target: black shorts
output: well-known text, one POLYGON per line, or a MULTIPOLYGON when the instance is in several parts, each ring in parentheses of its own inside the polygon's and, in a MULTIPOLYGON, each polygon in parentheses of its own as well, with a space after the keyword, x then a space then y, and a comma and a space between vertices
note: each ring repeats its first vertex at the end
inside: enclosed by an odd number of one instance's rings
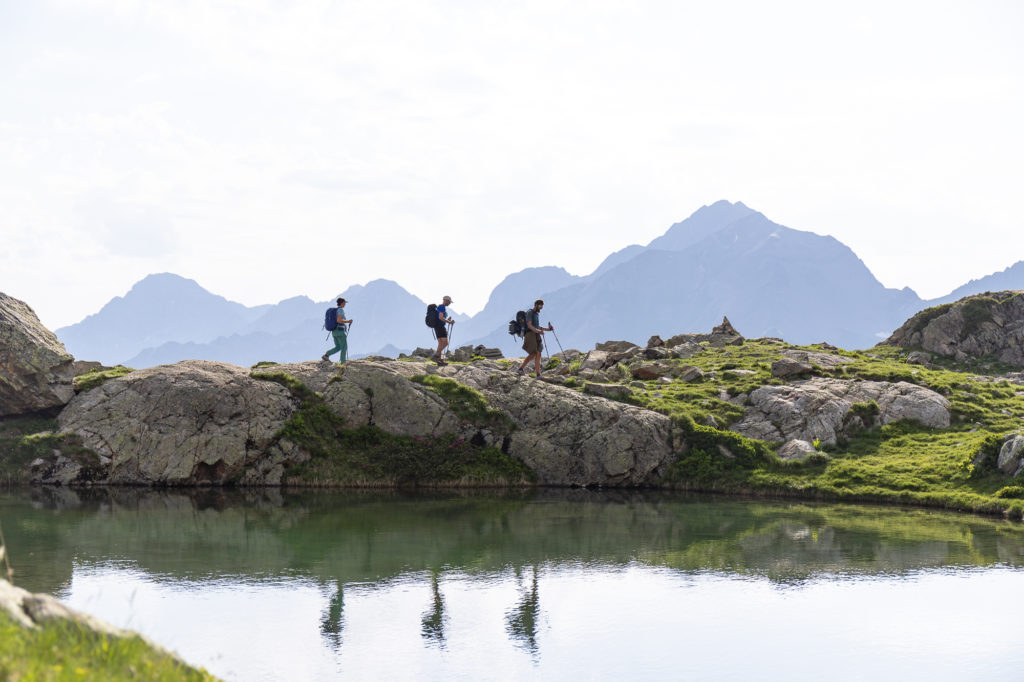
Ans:
POLYGON ((442 324, 439 324, 434 327, 436 335, 438 339, 443 338, 447 338, 448 336, 447 330, 446 326, 442 324))

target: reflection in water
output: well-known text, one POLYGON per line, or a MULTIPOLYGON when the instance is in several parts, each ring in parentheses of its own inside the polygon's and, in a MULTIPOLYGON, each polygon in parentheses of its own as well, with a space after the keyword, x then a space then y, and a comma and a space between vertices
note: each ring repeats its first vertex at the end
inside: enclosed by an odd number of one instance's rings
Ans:
POLYGON ((445 625, 446 617, 443 597, 440 592, 438 580, 439 572, 435 570, 430 570, 430 577, 432 604, 423 615, 421 632, 424 640, 443 649, 445 644, 445 625))
POLYGON ((187 491, 34 489, 0 492, 0 513, 18 583, 30 590, 57 593, 117 624, 137 628, 228 679, 441 678, 457 660, 465 677, 500 669, 510 676, 642 677, 630 665, 659 660, 660 648, 695 639, 694 655, 729 657, 713 648, 722 642, 756 648, 766 659, 792 645, 785 633, 839 657, 873 651, 891 641, 907 647, 903 631, 923 632, 915 646, 965 657, 963 641, 1000 665, 1007 665, 991 638, 1014 628, 963 631, 967 612, 986 597, 925 579, 932 574, 957 573, 976 586, 981 571, 1004 571, 992 579, 1003 595, 1023 587, 1024 527, 1002 520, 921 510, 727 499, 660 493, 605 493, 585 490, 439 494, 251 491, 187 491), (254 622, 278 621, 274 644, 254 645, 254 622), (921 594, 897 612, 879 614, 893 601, 893 590, 921 594), (913 617, 932 602, 949 612, 949 621, 937 625, 944 613, 913 617), (289 657, 284 671, 248 652, 289 657), (880 644, 871 635, 889 622, 901 628, 880 644), (575 670, 583 658, 606 661, 609 668, 575 670), (861 622, 850 619, 861 603, 875 605, 861 622), (777 629, 782 639, 764 645, 760 637, 777 629), (951 603, 951 594, 972 594, 964 603, 951 603), (232 662, 220 669, 217 656, 232 662))
POLYGON ((537 632, 540 611, 539 602, 538 577, 538 569, 535 563, 532 567, 532 578, 527 586, 523 585, 524 572, 518 571, 516 576, 521 595, 519 603, 506 614, 506 629, 511 639, 536 656, 538 651, 537 632))
POLYGON ((321 632, 328 645, 337 653, 341 654, 342 640, 342 634, 344 627, 344 584, 340 581, 336 581, 337 587, 335 592, 330 599, 326 610, 321 621, 321 632))

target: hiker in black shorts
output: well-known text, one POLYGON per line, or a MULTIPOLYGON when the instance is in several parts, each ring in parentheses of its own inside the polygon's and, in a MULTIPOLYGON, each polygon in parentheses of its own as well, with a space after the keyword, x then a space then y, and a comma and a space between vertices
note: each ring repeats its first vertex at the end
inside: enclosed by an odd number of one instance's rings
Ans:
POLYGON ((437 338, 438 344, 437 349, 433 357, 434 361, 441 365, 447 364, 443 358, 443 353, 448 344, 448 336, 447 325, 453 325, 455 321, 447 316, 447 306, 451 304, 452 300, 450 296, 444 296, 441 305, 437 306, 437 311, 438 319, 434 328, 437 338))
POLYGON ((537 378, 541 378, 541 357, 543 349, 543 341, 542 337, 545 331, 553 331, 553 325, 549 323, 546 328, 540 326, 539 313, 545 304, 543 300, 537 299, 531 309, 526 312, 526 330, 524 334, 524 341, 522 348, 527 352, 527 356, 516 372, 520 375, 525 375, 525 368, 533 358, 535 365, 535 374, 537 378))

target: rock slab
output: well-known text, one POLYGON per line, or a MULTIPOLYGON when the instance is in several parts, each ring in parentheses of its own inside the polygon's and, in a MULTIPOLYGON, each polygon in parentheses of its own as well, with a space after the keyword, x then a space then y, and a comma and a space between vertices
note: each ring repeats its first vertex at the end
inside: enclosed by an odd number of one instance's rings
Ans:
POLYGON ((0 293, 0 417, 31 413, 61 407, 73 398, 74 360, 54 334, 41 323, 32 309, 22 301, 0 293))
POLYGON ((811 442, 817 439, 824 444, 832 444, 851 427, 871 426, 851 410, 854 404, 874 401, 878 406, 878 414, 873 418, 879 426, 903 419, 915 420, 928 427, 944 428, 950 425, 949 400, 932 390, 905 382, 896 383, 818 378, 813 378, 793 385, 764 386, 751 392, 747 400, 746 415, 730 429, 753 439, 784 442, 795 439, 811 442))

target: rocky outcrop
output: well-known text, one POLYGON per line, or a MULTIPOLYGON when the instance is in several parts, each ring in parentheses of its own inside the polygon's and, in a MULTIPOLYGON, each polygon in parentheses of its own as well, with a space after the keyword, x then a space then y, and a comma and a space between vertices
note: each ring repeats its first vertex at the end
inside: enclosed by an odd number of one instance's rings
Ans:
MULTIPOLYGON (((60 434, 73 434, 100 458, 99 474, 91 470, 91 479, 101 483, 191 485, 234 483, 260 485, 281 483, 284 468, 311 456, 279 433, 299 408, 302 396, 315 391, 331 411, 342 417, 347 427, 374 425, 392 434, 413 436, 453 434, 476 443, 496 446, 533 469, 541 483, 552 485, 654 485, 685 446, 675 435, 668 416, 517 375, 488 360, 439 368, 429 363, 384 361, 349 361, 342 370, 332 363, 316 362, 256 367, 251 371, 225 363, 190 361, 147 369, 111 380, 76 397, 59 417, 60 434), (413 379, 430 373, 478 390, 490 407, 509 417, 499 424, 476 424, 464 418, 436 392, 413 379)), ((34 463, 37 483, 82 483, 71 460, 58 453, 34 463)), ((625 395, 631 389, 618 385, 613 390, 625 395)))
POLYGON ((730 345, 742 345, 745 341, 744 337, 733 327, 727 317, 723 317, 722 323, 714 327, 710 334, 682 334, 674 336, 664 341, 665 345, 671 348, 685 344, 698 344, 706 341, 711 347, 722 347, 730 345))
POLYGON ((31 593, 0 578, 0 608, 7 612, 15 623, 25 628, 33 629, 46 622, 69 622, 105 635, 121 637, 137 636, 135 634, 115 627, 91 615, 74 610, 48 594, 31 593))
POLYGON ((372 423, 392 433, 433 423, 434 433, 451 432, 466 435, 466 426, 429 396, 416 397, 409 392, 409 387, 422 388, 406 379, 429 372, 479 390, 491 408, 506 414, 516 426, 507 436, 477 429, 480 439, 493 443, 534 470, 541 482, 550 485, 585 485, 630 486, 656 483, 684 445, 673 438, 671 420, 664 415, 516 375, 485 362, 436 368, 412 363, 384 362, 365 366, 349 362, 341 380, 332 385, 323 397, 349 424, 372 423), (339 401, 333 392, 345 392, 348 402, 339 401), (391 408, 392 403, 404 406, 399 409, 391 408))
MULTIPOLYGON (((97 388, 76 396, 58 418, 60 432, 80 436, 83 445, 98 454, 105 472, 101 482, 132 484, 223 484, 229 482, 268 482, 288 457, 301 457, 297 453, 281 452, 273 437, 297 409, 299 401, 288 389, 272 381, 253 378, 247 369, 224 363, 196 360, 141 370, 107 382, 97 388)), ((41 482, 59 482, 60 474, 46 460, 35 463, 35 469, 46 473, 36 478, 41 482)), ((315 386, 328 383, 312 374, 303 378, 315 386)))
POLYGON ((37 412, 60 407, 68 402, 74 395, 72 382, 74 375, 73 358, 50 330, 43 326, 31 308, 21 301, 0 293, 0 417, 37 412))
POLYGON ((803 461, 813 455, 820 455, 812 443, 803 440, 793 439, 780 446, 776 453, 777 457, 783 461, 803 461))
POLYGON ((991 357, 998 361, 1024 368, 1024 291, 987 292, 967 297, 956 302, 927 309, 910 318, 886 340, 885 344, 911 348, 918 348, 962 362, 972 359, 991 357))
POLYGON ((904 382, 855 381, 825 378, 813 378, 793 385, 764 386, 751 392, 746 401, 746 415, 730 429, 751 438, 782 442, 794 439, 810 442, 817 440, 824 444, 834 444, 838 438, 853 429, 885 424, 904 419, 915 420, 926 426, 937 428, 949 427, 950 422, 949 401, 930 389, 904 382))
POLYGON ((1024 472, 1024 435, 1018 434, 1012 434, 1006 438, 998 454, 997 461, 997 466, 1002 473, 1011 477, 1015 477, 1024 472))

